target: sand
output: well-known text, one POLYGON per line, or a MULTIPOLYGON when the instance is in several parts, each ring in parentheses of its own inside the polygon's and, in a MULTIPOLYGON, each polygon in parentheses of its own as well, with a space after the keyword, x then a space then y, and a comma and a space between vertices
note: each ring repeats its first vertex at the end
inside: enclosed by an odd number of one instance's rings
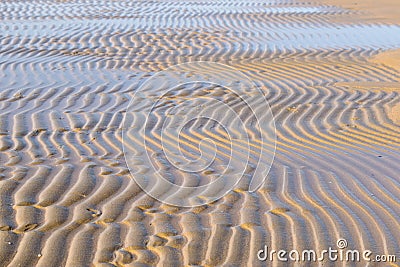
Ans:
MULTIPOLYGON (((400 25, 400 10, 398 1, 390 0, 375 1, 369 0, 352 1, 338 0, 323 0, 321 3, 335 6, 347 9, 354 10, 358 14, 354 17, 341 17, 337 20, 340 21, 340 20, 354 23, 361 21, 370 23, 371 22, 400 25)), ((391 68, 396 72, 400 72, 400 49, 386 49, 375 55, 369 59, 373 63, 391 68)), ((400 124, 400 104, 394 104, 388 113, 389 118, 396 124, 400 124)), ((398 85, 400 81, 397 77, 394 82, 381 82, 377 85, 380 89, 385 88, 389 88, 392 90, 398 90, 399 86, 398 85)), ((371 88, 372 83, 368 83, 361 86, 371 88)), ((357 86, 354 82, 352 86, 357 86)))
POLYGON ((321 2, 331 5, 343 7, 343 8, 353 10, 359 13, 359 15, 363 15, 366 20, 379 22, 398 24, 400 21, 400 11, 398 7, 399 3, 395 0, 383 0, 379 1, 369 0, 355 0, 351 1, 341 0, 321 0, 321 2))
MULTIPOLYGON (((331 4, 303 1, 208 1, 98 1, 94 4, 88 1, 1 1, 0 45, 0 266, 288 266, 282 262, 261 262, 256 253, 263 248, 292 250, 337 248, 337 239, 347 239, 349 249, 371 250, 374 254, 399 254, 400 240, 400 166, 399 82, 400 74, 392 55, 385 59, 380 56, 400 48, 400 27, 390 14, 395 8, 378 9, 381 15, 366 17, 365 12, 374 12, 371 5, 360 4, 350 10, 336 1, 331 4), (188 208, 169 206, 150 197, 136 184, 125 162, 122 141, 123 121, 129 102, 138 86, 155 73, 175 64, 193 61, 207 61, 224 63, 241 71, 253 80, 265 94, 275 119, 277 141, 275 158, 265 183, 255 193, 246 190, 253 170, 249 166, 241 183, 221 199, 203 206, 188 208)), ((225 149, 227 145, 222 131, 196 124, 187 131, 183 142, 167 139, 188 151, 206 137, 213 137, 216 148, 225 149)), ((153 160, 163 162, 157 144, 161 141, 155 127, 171 115, 179 125, 180 120, 161 107, 149 132, 153 160)), ((168 95, 168 104, 173 105, 183 99, 196 100, 202 96, 196 88, 189 87, 181 93, 168 95)), ((136 173, 146 174, 149 167, 142 162, 138 153, 136 173)), ((224 101, 224 94, 211 88, 205 93, 224 101)), ((344 266, 344 262, 331 262, 325 258, 323 266, 344 266)), ((396 266, 398 263, 371 263, 370 266, 396 266)), ((199 182, 209 178, 210 171, 198 175, 199 182)), ((225 130, 235 132, 235 125, 227 123, 225 130)), ((146 99, 153 97, 156 91, 143 94, 146 99)), ((204 103, 203 109, 216 108, 204 103)), ((257 139, 249 144, 258 148, 257 139)), ((138 108, 138 118, 145 116, 138 108)), ((169 168, 166 161, 159 168, 169 168)), ((304 266, 318 265, 307 262, 304 266)), ((185 180, 186 175, 176 177, 185 180)))

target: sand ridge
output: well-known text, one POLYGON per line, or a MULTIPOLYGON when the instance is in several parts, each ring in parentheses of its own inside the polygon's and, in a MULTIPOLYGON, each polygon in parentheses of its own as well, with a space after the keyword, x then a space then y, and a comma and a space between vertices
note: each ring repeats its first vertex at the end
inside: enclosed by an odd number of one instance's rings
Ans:
MULTIPOLYGON (((0 7, 9 10, 2 18, 0 43, 0 107, 0 211, 0 266, 183 266, 264 266, 257 258, 257 251, 267 245, 277 249, 325 249, 336 244, 337 239, 345 237, 353 249, 372 249, 376 253, 397 254, 400 238, 398 230, 400 226, 399 125, 393 122, 391 110, 400 102, 399 91, 382 89, 379 84, 396 84, 400 74, 394 67, 369 60, 384 50, 400 47, 400 26, 368 22, 332 24, 330 18, 337 15, 352 17, 358 12, 330 6, 288 1, 238 1, 220 2, 164 1, 97 1, 95 5, 91 1, 32 2, 4 1, 0 7), (195 208, 178 208, 163 204, 146 195, 133 181, 122 152, 122 124, 126 109, 136 87, 156 72, 176 63, 199 60, 227 63, 245 73, 265 92, 275 118, 278 139, 276 157, 266 183, 255 193, 246 192, 249 176, 233 191, 215 203, 195 208)), ((185 149, 211 133, 206 127, 187 132, 185 149)), ((189 87, 186 94, 171 95, 171 100, 183 98, 197 99, 196 90, 189 87)), ((148 167, 137 161, 138 171, 146 172, 148 167)), ((169 110, 161 110, 158 117, 160 123, 169 110)), ((150 139, 157 144, 161 138, 155 134, 150 139)), ((221 148, 225 142, 216 142, 221 148)))

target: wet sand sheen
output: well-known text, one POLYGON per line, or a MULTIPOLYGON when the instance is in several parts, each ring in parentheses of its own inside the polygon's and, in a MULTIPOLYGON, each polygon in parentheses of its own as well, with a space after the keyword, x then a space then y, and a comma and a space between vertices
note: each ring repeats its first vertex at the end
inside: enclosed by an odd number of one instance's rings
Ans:
MULTIPOLYGON (((172 1, 165 2, 99 1, 95 5, 84 1, 66 1, 55 3, 7 1, 0 3, 1 10, 10 10, 1 17, 0 78, 0 211, 0 266, 179 266, 183 265, 220 266, 264 266, 257 258, 257 251, 267 245, 274 249, 314 249, 318 251, 335 246, 338 238, 345 238, 352 249, 370 249, 376 254, 396 254, 400 245, 400 227, 399 134, 400 126, 396 119, 400 100, 398 83, 400 72, 380 52, 400 48, 400 25, 368 21, 359 11, 330 6, 288 1, 261 2, 257 1, 202 2, 172 1), (250 177, 246 175, 239 187, 215 203, 195 208, 178 208, 163 204, 149 197, 136 185, 127 169, 122 149, 122 127, 125 111, 136 87, 154 73, 174 64, 199 60, 225 63, 244 72, 265 92, 275 118, 278 139, 275 161, 265 184, 255 193, 246 192, 250 177), (332 17, 349 17, 348 22, 331 22, 332 17)), ((210 131, 200 128, 187 138, 187 144, 196 146, 196 140, 211 136, 210 131)), ((169 96, 172 103, 182 97, 197 100, 199 91, 191 89, 183 96, 179 94, 169 96)), ((149 168, 138 161, 138 171, 145 172, 149 168)), ((150 129, 155 143, 161 139, 150 129)), ((168 114, 159 113, 159 121, 168 114)), ((219 140, 218 147, 227 145, 219 140)))

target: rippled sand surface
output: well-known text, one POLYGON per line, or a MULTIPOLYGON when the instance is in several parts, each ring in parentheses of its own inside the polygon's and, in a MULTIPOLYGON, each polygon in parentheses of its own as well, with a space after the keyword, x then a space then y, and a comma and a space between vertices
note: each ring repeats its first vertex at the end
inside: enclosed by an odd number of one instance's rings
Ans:
MULTIPOLYGON (((240 266, 287 265, 280 262, 260 262, 256 253, 266 245, 273 249, 309 249, 322 250, 335 246, 338 238, 345 238, 350 249, 369 249, 375 254, 398 254, 400 245, 400 100, 399 69, 385 53, 400 48, 400 24, 365 19, 365 12, 332 5, 298 0, 252 1, 1 1, 0 6, 0 220, 0 266, 240 266), (175 64, 193 61, 209 61, 227 64, 243 72, 263 90, 274 114, 277 139, 275 159, 266 181, 258 191, 251 193, 246 188, 252 173, 249 169, 242 184, 218 201, 195 208, 179 208, 160 203, 147 195, 135 184, 125 162, 122 146, 122 129, 124 114, 136 88, 155 73, 175 64)), ((197 126, 186 133, 187 141, 181 146, 187 150, 199 140, 211 136, 212 129, 197 126)), ((196 88, 188 88, 185 94, 170 95, 170 104, 180 98, 196 100, 199 96, 196 88)), ((161 111, 155 123, 160 123, 170 115, 161 111)), ((215 142, 217 148, 225 148, 222 134, 215 142)), ((343 266, 344 263, 324 261, 325 266, 343 266)), ((138 161, 137 166, 143 173, 148 169, 138 161)), ((225 129, 235 131, 235 124, 227 124, 225 129)), ((154 133, 151 140, 157 143, 160 138, 154 133)))

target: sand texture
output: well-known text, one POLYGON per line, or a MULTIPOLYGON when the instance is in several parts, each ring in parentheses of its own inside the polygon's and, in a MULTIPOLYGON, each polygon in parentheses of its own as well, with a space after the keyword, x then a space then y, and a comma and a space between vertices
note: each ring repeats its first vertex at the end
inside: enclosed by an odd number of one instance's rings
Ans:
MULTIPOLYGON (((0 1, 0 266, 266 266, 289 266, 281 262, 262 262, 257 259, 257 251, 267 245, 275 249, 325 249, 336 246, 338 238, 345 238, 352 249, 369 249, 376 254, 399 254, 400 240, 400 71, 392 63, 379 57, 380 53, 400 49, 400 26, 384 21, 365 19, 364 11, 317 2, 284 0, 264 1, 253 0, 215 1, 37 1, 0 1), (143 192, 132 178, 124 158, 122 142, 122 126, 125 112, 136 88, 155 73, 175 64, 194 61, 206 61, 224 63, 245 73, 265 93, 275 119, 277 141, 275 158, 266 182, 255 192, 247 192, 251 167, 237 188, 218 201, 196 208, 179 208, 160 203, 143 192)), ((198 140, 212 136, 213 128, 204 128, 201 124, 187 130, 183 150, 198 145, 198 140)), ((171 104, 181 98, 197 100, 200 94, 196 88, 188 87, 184 94, 168 95, 171 104)), ((153 157, 159 158, 156 146, 160 139, 155 130, 149 129, 154 146, 153 157)), ((156 117, 155 125, 172 115, 162 108, 156 117)), ((225 148, 224 134, 216 135, 216 148, 225 148)), ((137 172, 146 173, 149 167, 138 159, 137 172)), ((209 94, 224 101, 224 93, 210 89, 209 94)), ((218 113, 218 108, 206 103, 201 108, 218 113)), ((346 266, 343 262, 326 262, 322 266, 346 266)), ((370 266, 396 266, 398 263, 370 264, 370 266)), ((225 129, 235 131, 234 122, 225 129)), ((318 263, 307 263, 303 266, 318 266, 318 263)), ((143 98, 153 97, 150 91, 143 98)))
POLYGON ((398 1, 394 0, 382 0, 378 1, 372 0, 354 0, 350 1, 344 0, 318 0, 326 4, 327 4, 341 7, 359 12, 359 15, 362 15, 364 20, 394 24, 400 23, 400 12, 399 5, 398 1))

